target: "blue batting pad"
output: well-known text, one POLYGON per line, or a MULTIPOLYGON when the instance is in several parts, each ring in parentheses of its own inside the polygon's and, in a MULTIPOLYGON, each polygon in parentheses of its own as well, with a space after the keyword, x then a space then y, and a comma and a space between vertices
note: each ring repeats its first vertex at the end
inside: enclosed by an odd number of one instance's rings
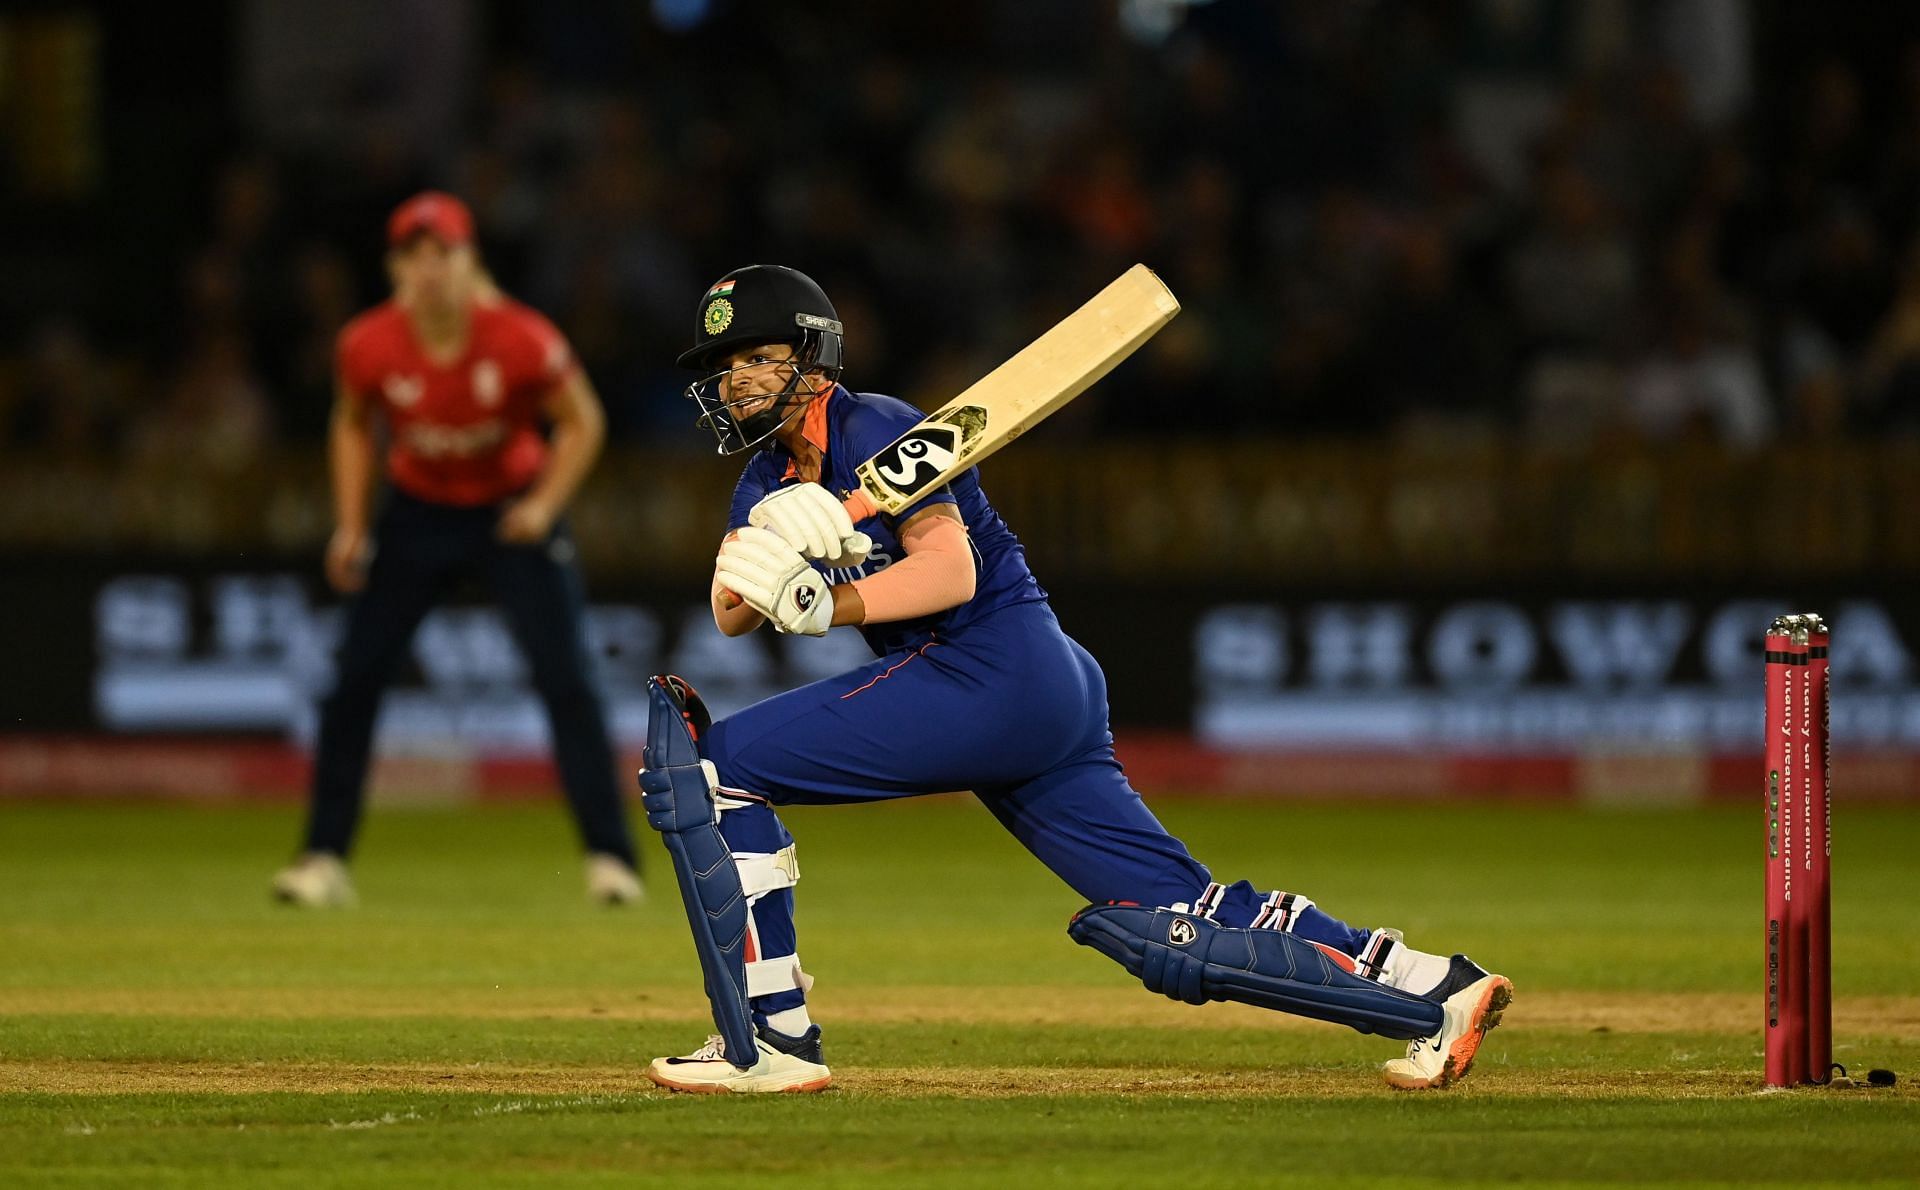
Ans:
POLYGON ((724 1041, 728 1060, 744 1070, 758 1060, 747 990, 744 955, 748 923, 748 907, 733 857, 717 826, 711 785, 703 768, 683 702, 667 679, 656 677, 649 680, 650 722, 640 783, 648 824, 661 833, 678 881, 717 1028, 724 1041))
POLYGON ((1443 1011, 1439 1002, 1387 987, 1345 971, 1312 944, 1276 930, 1223 927, 1194 913, 1138 906, 1090 906, 1075 915, 1068 928, 1069 936, 1117 961, 1149 989, 1195 1005, 1211 1000, 1235 1001, 1345 1025, 1355 1030, 1405 1040, 1429 1036, 1440 1030, 1443 1011))

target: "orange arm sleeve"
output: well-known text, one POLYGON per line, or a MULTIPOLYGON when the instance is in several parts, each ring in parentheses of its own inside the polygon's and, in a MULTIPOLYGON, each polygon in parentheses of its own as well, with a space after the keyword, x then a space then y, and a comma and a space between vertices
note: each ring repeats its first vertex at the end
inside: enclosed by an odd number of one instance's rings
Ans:
POLYGON ((947 610, 972 599, 976 588, 976 574, 972 551, 964 524, 951 517, 936 514, 918 518, 901 538, 907 557, 852 584, 864 601, 866 612, 863 623, 878 623, 911 619, 947 610))

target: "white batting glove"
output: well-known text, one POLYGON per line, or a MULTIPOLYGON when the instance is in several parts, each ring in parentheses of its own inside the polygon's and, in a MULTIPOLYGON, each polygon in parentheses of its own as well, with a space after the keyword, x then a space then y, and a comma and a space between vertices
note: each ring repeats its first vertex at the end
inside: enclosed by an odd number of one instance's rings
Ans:
POLYGON ((814 636, 824 636, 832 622, 834 602, 828 580, 778 534, 766 529, 750 526, 739 529, 720 546, 716 569, 724 587, 734 592, 784 633, 814 636))
POLYGON ((749 524, 776 533, 805 558, 822 561, 831 567, 852 567, 863 562, 873 546, 870 537, 857 531, 841 502, 819 483, 801 483, 779 489, 760 500, 749 512, 749 524))

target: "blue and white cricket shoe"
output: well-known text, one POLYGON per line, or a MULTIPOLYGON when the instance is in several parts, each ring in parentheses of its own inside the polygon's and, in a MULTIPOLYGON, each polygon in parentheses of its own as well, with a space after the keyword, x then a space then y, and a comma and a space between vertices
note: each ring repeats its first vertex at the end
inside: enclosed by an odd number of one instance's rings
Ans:
POLYGON ((693 1093, 805 1093, 825 1090, 832 1082, 831 1070, 824 1064, 818 1024, 799 1037, 789 1037, 764 1026, 756 1029, 757 1062, 743 1071, 726 1059, 723 1039, 716 1033, 701 1048, 686 1056, 656 1058, 645 1072, 651 1081, 670 1090, 693 1093))
POLYGON ((1444 1013, 1440 1031, 1432 1035, 1410 1041, 1406 1057, 1386 1062, 1383 1075, 1390 1086, 1405 1090, 1444 1089, 1468 1074, 1485 1034, 1498 1025, 1512 998, 1512 984, 1506 977, 1484 972, 1464 956, 1455 955, 1449 979, 1434 991, 1442 1001, 1444 1013))

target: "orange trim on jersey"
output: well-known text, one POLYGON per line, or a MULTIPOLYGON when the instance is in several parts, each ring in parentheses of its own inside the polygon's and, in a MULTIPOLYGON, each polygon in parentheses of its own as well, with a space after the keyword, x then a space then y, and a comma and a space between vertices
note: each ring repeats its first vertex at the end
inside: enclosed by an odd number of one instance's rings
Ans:
MULTIPOLYGON (((837 384, 829 384, 826 394, 810 401, 805 411, 801 425, 801 437, 824 455, 827 451, 829 438, 827 408, 837 389, 837 384)), ((783 479, 796 477, 797 473, 795 461, 790 458, 783 479)))
POLYGON ((880 681, 888 677, 894 672, 914 659, 924 655, 926 650, 937 645, 939 641, 929 641, 914 652, 888 668, 865 684, 841 696, 842 700, 850 698, 871 688, 880 681))

